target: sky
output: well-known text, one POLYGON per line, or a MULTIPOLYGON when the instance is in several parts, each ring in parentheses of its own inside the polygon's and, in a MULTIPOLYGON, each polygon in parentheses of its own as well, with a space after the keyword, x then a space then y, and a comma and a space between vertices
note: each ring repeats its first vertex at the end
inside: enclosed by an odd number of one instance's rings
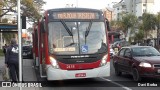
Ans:
MULTIPOLYGON (((63 8, 67 6, 67 4, 72 5, 72 3, 74 7, 79 6, 77 7, 88 8, 100 9, 104 9, 104 8, 109 6, 112 7, 112 5, 116 2, 122 1, 120 0, 44 0, 46 3, 46 5, 44 5, 44 10, 48 9, 59 8, 63 8)), ((154 5, 153 9, 154 7, 154 12, 156 12, 160 11, 160 6, 159 8, 160 2, 160 0, 153 0, 155 1, 154 5)))
POLYGON ((101 9, 109 6, 107 5, 111 5, 110 6, 114 3, 111 2, 118 2, 121 0, 45 0, 43 1, 47 2, 45 6, 44 7, 45 11, 46 9, 57 8, 62 8, 66 7, 67 3, 68 4, 72 5, 72 3, 74 7, 79 6, 77 7, 88 8, 101 9))
MULTIPOLYGON (((43 7, 44 10, 58 8, 65 8, 67 4, 68 4, 72 5, 72 3, 74 7, 79 6, 77 7, 87 8, 100 9, 104 9, 106 7, 113 7, 111 6, 117 2, 119 2, 122 0, 44 0, 46 3, 43 7)), ((160 6, 159 8, 160 2, 160 0, 153 0, 155 1, 154 6, 153 8, 155 13, 159 11, 160 13, 160 6)), ((30 27, 29 23, 27 26, 30 27)))

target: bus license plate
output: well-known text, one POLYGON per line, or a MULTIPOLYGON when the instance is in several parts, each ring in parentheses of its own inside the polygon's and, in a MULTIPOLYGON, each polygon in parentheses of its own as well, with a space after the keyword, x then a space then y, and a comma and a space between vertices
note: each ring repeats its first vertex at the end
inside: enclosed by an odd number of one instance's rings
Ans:
POLYGON ((75 77, 86 77, 86 73, 77 73, 76 72, 75 77))
POLYGON ((160 69, 159 68, 157 72, 160 73, 160 69))

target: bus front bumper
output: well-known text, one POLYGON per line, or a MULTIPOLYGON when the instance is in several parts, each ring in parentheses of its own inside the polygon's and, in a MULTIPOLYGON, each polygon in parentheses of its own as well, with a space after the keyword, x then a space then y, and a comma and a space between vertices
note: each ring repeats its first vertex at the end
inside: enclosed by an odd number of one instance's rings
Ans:
POLYGON ((73 79, 88 78, 103 77, 111 76, 110 75, 110 63, 109 61, 106 65, 101 67, 92 69, 84 70, 67 70, 55 69, 50 65, 46 66, 48 67, 46 72, 47 74, 47 79, 50 80, 58 80, 73 79))

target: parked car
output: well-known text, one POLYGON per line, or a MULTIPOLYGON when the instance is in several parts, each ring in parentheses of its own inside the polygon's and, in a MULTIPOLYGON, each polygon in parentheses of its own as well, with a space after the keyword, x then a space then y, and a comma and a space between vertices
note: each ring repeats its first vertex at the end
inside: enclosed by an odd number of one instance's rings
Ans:
POLYGON ((120 51, 120 48, 125 46, 129 46, 129 43, 127 41, 123 40, 119 41, 117 41, 113 43, 112 48, 115 49, 113 48, 118 48, 120 51))
POLYGON ((32 59, 33 58, 32 45, 23 45, 22 48, 22 54, 23 58, 28 58, 32 59))
POLYGON ((154 47, 148 46, 131 46, 129 47, 125 47, 121 48, 119 52, 113 57, 113 65, 115 70, 115 74, 119 76, 120 74, 121 76, 122 72, 125 72, 130 74, 134 76, 133 77, 134 81, 140 81, 141 79, 141 77, 160 77, 160 54, 154 47))

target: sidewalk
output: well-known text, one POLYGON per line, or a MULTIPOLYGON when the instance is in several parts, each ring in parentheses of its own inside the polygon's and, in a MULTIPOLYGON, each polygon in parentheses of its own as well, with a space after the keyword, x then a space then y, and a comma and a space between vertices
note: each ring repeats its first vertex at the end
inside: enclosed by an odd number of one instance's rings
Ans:
MULTIPOLYGON (((24 82, 27 81, 37 81, 36 75, 35 71, 33 67, 33 59, 22 59, 23 63, 23 78, 24 82)), ((5 63, 4 65, 4 57, 1 56, 0 59, 0 81, 3 81, 2 76, 2 71, 4 67, 5 63)), ((0 90, 19 90, 19 88, 15 87, 17 88, 0 88, 0 90)), ((27 89, 32 90, 39 90, 39 88, 23 88, 23 90, 29 90, 27 89)))

